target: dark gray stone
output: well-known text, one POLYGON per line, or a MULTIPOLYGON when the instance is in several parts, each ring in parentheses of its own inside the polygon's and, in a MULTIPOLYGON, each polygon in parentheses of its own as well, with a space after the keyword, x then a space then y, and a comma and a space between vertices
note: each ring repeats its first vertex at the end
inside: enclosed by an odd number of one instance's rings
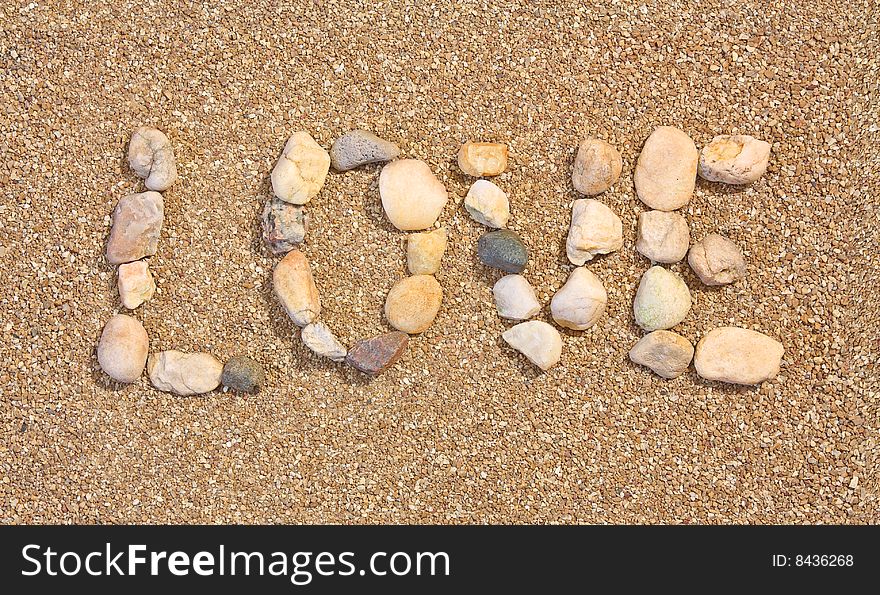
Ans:
POLYGON ((503 270, 510 273, 521 273, 528 262, 528 250, 517 234, 507 229, 485 233, 478 241, 478 256, 485 265, 503 270))
POLYGON ((223 369, 221 379, 223 385, 233 390, 240 392, 255 392, 261 385, 265 383, 265 373, 261 364, 248 356, 237 355, 230 358, 226 363, 223 369))
POLYGON ((331 164, 336 171, 346 171, 365 164, 394 160, 400 153, 400 149, 395 143, 381 139, 373 133, 362 130, 354 130, 345 134, 335 141, 330 150, 331 164))

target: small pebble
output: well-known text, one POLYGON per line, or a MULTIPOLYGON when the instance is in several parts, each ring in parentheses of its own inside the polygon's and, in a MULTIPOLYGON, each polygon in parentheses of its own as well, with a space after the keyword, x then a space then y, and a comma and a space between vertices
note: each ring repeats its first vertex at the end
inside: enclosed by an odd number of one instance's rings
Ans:
POLYGON ((130 167, 140 177, 145 179, 145 185, 148 190, 163 191, 169 188, 177 179, 176 161, 170 141, 165 134, 155 128, 147 127, 139 127, 132 135, 128 149, 128 159, 130 167))
POLYGON ((478 239, 478 256, 485 265, 503 270, 510 273, 519 273, 523 271, 528 261, 528 250, 518 235, 507 229, 485 233, 478 239))
POLYGON ((642 277, 634 301, 634 314, 636 323, 645 330, 650 331, 671 328, 680 323, 686 317, 691 305, 691 297, 687 286, 681 277, 659 266, 652 266, 642 277))
POLYGON ((330 155, 305 131, 298 131, 289 138, 279 159, 271 174, 271 181, 274 195, 283 201, 299 205, 304 204, 316 196, 323 186, 330 168, 330 155))
POLYGON ((143 193, 128 195, 120 199, 113 213, 111 231, 106 250, 107 260, 112 264, 120 264, 135 261, 156 254, 160 233, 164 219, 164 208, 162 195, 154 190, 143 193))
POLYGON ((321 322, 314 322, 303 328, 301 332, 301 339, 306 346, 317 355, 328 358, 335 362, 341 362, 345 360, 347 353, 346 349, 327 326, 321 322))
POLYGON ((227 361, 222 370, 221 379, 223 386, 235 391, 249 393, 256 392, 265 382, 266 377, 265 372, 261 364, 255 360, 247 356, 241 355, 234 355, 227 361))
POLYGON ((657 262, 670 264, 678 262, 684 258, 688 250, 690 237, 687 222, 684 217, 675 212, 653 210, 641 213, 638 224, 638 236, 636 244, 636 250, 653 262, 657 262))
POLYGON ((534 320, 515 325, 502 334, 502 338, 512 347, 524 355, 533 363, 543 370, 547 370, 555 365, 561 357, 562 341, 560 334, 555 328, 546 322, 534 320))
POLYGON ((594 325, 605 311, 607 300, 607 293, 600 279, 590 271, 582 266, 574 269, 566 283, 556 292, 551 301, 551 313, 555 322, 561 326, 574 330, 584 330, 594 325))
POLYGON ((447 191, 441 181, 435 177, 430 168, 425 162, 413 159, 402 159, 390 163, 384 166, 379 177, 379 189, 383 208, 388 218, 395 227, 404 231, 421 230, 432 227, 440 215, 448 199, 447 191))
POLYGON ((644 365, 662 377, 670 379, 680 376, 688 367, 693 357, 694 347, 686 338, 674 332, 665 330, 656 330, 642 337, 630 351, 629 356, 630 360, 639 365, 644 365))
POLYGON ((339 137, 333 144, 329 153, 332 167, 339 172, 346 171, 366 164, 389 161, 398 157, 400 150, 397 144, 384 140, 372 133, 364 130, 353 130, 339 137))
POLYGON ((282 306, 296 325, 302 328, 311 323, 318 317, 321 308, 318 291, 308 262, 303 253, 297 250, 293 250, 286 255, 275 267, 273 274, 273 289, 282 306))
POLYGON ((645 142, 638 159, 633 177, 635 188, 640 199, 651 208, 664 211, 674 211, 688 204, 694 191, 699 154, 694 143, 687 134, 675 127, 662 126, 655 129, 645 142))
POLYGON ((713 234, 708 235, 691 247, 688 256, 688 263, 704 284, 711 286, 717 286, 732 283, 746 276, 746 264, 742 253, 739 247, 729 239, 719 234, 713 234))
POLYGON ((513 274, 503 276, 494 284, 493 291, 497 312, 503 318, 514 320, 526 320, 532 318, 541 310, 541 306, 532 287, 524 276, 513 274))
POLYGON ((220 384, 224 367, 219 360, 207 353, 185 353, 175 350, 170 350, 151 354, 147 363, 147 368, 151 383, 159 390, 166 392, 170 392, 183 396, 206 393, 215 390, 220 384))
POLYGON ((470 188, 465 198, 464 204, 467 211, 474 220, 480 224, 495 228, 505 228, 510 216, 509 201, 505 192, 491 181, 481 179, 474 182, 470 188))
POLYGON ((407 267, 411 275, 418 275, 422 274, 433 275, 439 271, 442 257, 447 247, 447 229, 442 227, 433 231, 409 234, 407 238, 407 267))
POLYGON ((754 182, 765 173, 768 165, 771 145, 765 141, 760 140, 748 135, 723 135, 714 137, 711 142, 701 150, 699 162, 699 175, 707 180, 729 184, 746 184, 754 182))
POLYGON ((142 324, 134 318, 123 314, 116 314, 106 324, 102 332, 97 349, 97 356, 100 367, 109 376, 118 382, 129 383, 135 382, 142 374, 147 360, 149 345, 148 336, 142 324))
POLYGON ((572 182, 576 191, 589 196, 597 195, 608 190, 618 179, 622 170, 622 161, 620 153, 612 146, 603 140, 592 138, 585 138, 580 144, 574 161, 572 173, 572 182))
POLYGON ((135 309, 153 296, 156 289, 154 280, 145 260, 121 264, 118 269, 117 287, 123 306, 129 309, 135 309))
POLYGON ((754 385, 773 378, 778 374, 785 349, 780 342, 762 333, 747 329, 732 327, 722 327, 711 331, 698 342, 696 349, 694 362, 697 373, 704 379, 747 385, 754 385))
POLYGON ((566 243, 566 251, 569 259, 574 265, 581 266, 598 254, 606 254, 620 249, 623 244, 622 222, 618 216, 605 205, 597 200, 589 199, 578 199, 573 202, 571 223, 566 243))
POLYGON ((385 315, 390 324, 397 330, 411 334, 421 333, 432 324, 441 306, 443 294, 441 286, 433 276, 427 275, 416 275, 399 280, 390 290, 384 306, 385 315))
POLYGON ((263 237, 270 250, 275 254, 283 254, 288 252, 304 241, 308 226, 308 218, 305 213, 304 207, 292 204, 281 200, 276 197, 272 197, 267 201, 262 214, 262 221, 263 237))
POLYGON ((503 172, 507 167, 508 150, 506 144, 482 142, 478 143, 465 143, 460 149, 458 155, 458 165, 465 174, 478 177, 485 176, 496 176, 503 172))
POLYGON ((397 361, 405 351, 409 338, 405 332, 394 331, 357 342, 349 351, 346 357, 346 363, 366 374, 375 375, 382 373, 397 361))

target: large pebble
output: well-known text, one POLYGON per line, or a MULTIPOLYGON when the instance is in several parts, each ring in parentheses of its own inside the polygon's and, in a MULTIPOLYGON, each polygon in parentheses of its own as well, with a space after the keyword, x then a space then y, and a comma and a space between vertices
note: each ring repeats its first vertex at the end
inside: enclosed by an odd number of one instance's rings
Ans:
POLYGON ((441 306, 443 293, 439 283, 432 275, 416 275, 402 279, 395 284, 389 292, 384 307, 385 315, 390 324, 398 330, 411 334, 421 333, 432 324, 441 306))
POLYGON ((686 317, 691 305, 691 297, 687 285, 679 276, 659 266, 654 266, 644 273, 638 287, 634 302, 634 314, 636 323, 644 329, 650 331, 671 328, 680 323, 686 317))
POLYGON ((526 320, 532 318, 541 310, 541 306, 531 285, 522 275, 510 274, 503 277, 496 282, 493 287, 493 293, 498 314, 503 318, 515 320, 526 320))
POLYGON ((491 181, 485 180, 477 180, 471 186, 465 198, 464 204, 467 211, 476 222, 494 228, 505 228, 510 216, 509 200, 505 192, 491 181))
POLYGON ((263 237, 270 250, 277 255, 289 252, 304 241, 308 226, 308 218, 305 213, 304 207, 289 203, 274 197, 267 201, 262 214, 262 221, 263 237))
POLYGON ((344 361, 347 354, 345 346, 337 339, 329 328, 323 322, 315 322, 303 328, 301 332, 301 339, 306 346, 317 355, 328 358, 336 362, 340 362, 344 361))
POLYGON ((110 264, 120 264, 135 261, 156 254, 160 232, 164 219, 164 208, 162 195, 154 190, 143 193, 128 195, 120 199, 113 213, 111 231, 107 246, 106 255, 110 264))
POLYGON ((345 362, 362 372, 372 375, 380 374, 396 362, 405 351, 409 338, 406 333, 398 331, 388 333, 359 341, 350 349, 345 362))
POLYGON ((585 267, 577 267, 571 274, 565 285, 556 292, 551 301, 551 313, 555 322, 561 326, 575 330, 584 330, 594 325, 599 319, 605 310, 607 302, 607 293, 600 279, 585 267))
POLYGON ((100 367, 109 376, 117 381, 127 383, 135 382, 143 372, 147 358, 149 346, 148 336, 142 324, 137 320, 127 315, 117 314, 110 319, 105 325, 100 338, 97 350, 97 356, 100 367))
POLYGON ((433 226, 446 204, 448 197, 445 187, 434 175, 427 164, 422 161, 413 159, 402 159, 390 163, 384 166, 379 177, 379 189, 383 207, 388 218, 394 226, 403 231, 421 230, 433 226))
POLYGON ((654 210, 641 213, 638 224, 638 236, 636 244, 636 250, 653 262, 668 263, 675 263, 683 259, 687 253, 689 245, 689 231, 686 219, 678 213, 654 210))
POLYGON ((496 176, 503 172, 507 167, 508 150, 506 144, 477 142, 479 143, 465 143, 460 149, 458 155, 458 165, 465 174, 473 176, 496 176))
POLYGON ((515 325, 502 334, 502 338, 512 347, 524 355, 533 363, 543 370, 547 370, 556 364, 561 357, 562 341, 560 334, 553 326, 542 321, 529 321, 515 325))
POLYGON ((688 204, 694 190, 699 154, 694 143, 687 134, 675 127, 662 126, 655 129, 645 142, 637 162, 633 178, 638 197, 652 209, 671 211, 681 208, 688 204))
POLYGON ((223 367, 221 381, 224 386, 234 391, 251 393, 256 391, 259 387, 265 383, 266 376, 263 368, 261 364, 255 360, 247 356, 241 355, 235 355, 230 358, 223 367))
POLYGON ((215 389, 220 385, 223 371, 223 364, 213 356, 207 353, 186 353, 175 350, 170 350, 150 354, 147 366, 150 380, 154 387, 161 391, 170 392, 183 396, 206 393, 215 389))
POLYGON ((519 273, 523 271, 528 261, 528 251, 525 245, 516 233, 506 229, 485 233, 478 239, 478 256, 485 265, 503 270, 510 273, 519 273))
POLYGON ((755 181, 763 175, 767 169, 771 144, 748 135, 723 135, 714 137, 711 142, 701 150, 699 164, 699 175, 706 180, 731 184, 747 184, 755 181))
POLYGON ((329 153, 332 166, 336 171, 346 171, 366 164, 389 161, 397 158, 400 152, 399 146, 392 142, 384 140, 370 132, 358 129, 348 132, 337 139, 333 144, 329 153))
POLYGON ((746 264, 742 252, 736 244, 722 235, 713 233, 708 235, 693 245, 688 254, 688 263, 704 284, 714 286, 729 284, 745 277, 746 273, 746 264))
POLYGON ((622 161, 620 153, 612 146, 603 140, 592 138, 585 138, 580 144, 573 164, 572 181, 575 190, 590 197, 606 191, 618 180, 622 170, 622 161))
POLYGON ((664 378, 675 378, 681 375, 688 367, 693 357, 694 347, 688 340, 675 332, 664 330, 656 330, 642 337, 630 351, 629 356, 634 363, 645 366, 664 378))
POLYGON ((177 179, 176 161, 171 144, 167 136, 156 128, 148 127, 139 127, 132 135, 128 149, 128 159, 130 167, 140 177, 145 179, 145 185, 147 189, 155 191, 163 191, 169 188, 177 179))
POLYGON ((279 159, 271 174, 272 185, 275 196, 286 202, 299 205, 304 204, 316 196, 324 184, 330 167, 330 155, 305 131, 298 131, 289 138, 279 159))
POLYGON ((274 291, 284 309, 297 326, 304 327, 312 322, 318 317, 321 308, 318 291, 307 259, 300 251, 295 250, 288 253, 276 266, 273 273, 273 285, 274 291))
POLYGON ((418 275, 423 274, 432 275, 439 271, 441 260, 447 246, 447 228, 441 228, 428 232, 414 233, 407 236, 407 267, 411 275, 418 275))
POLYGON ((579 199, 574 201, 572 211, 572 219, 566 243, 567 256, 572 263, 579 266, 590 260, 597 254, 605 254, 621 249, 623 242, 622 222, 619 217, 605 205, 597 200, 589 199, 579 199))
POLYGON ((152 297, 156 289, 155 283, 146 261, 143 260, 121 264, 118 269, 118 278, 117 287, 123 306, 129 309, 134 309, 152 297))
POLYGON ((756 331, 733 327, 722 327, 711 331, 698 342, 694 360, 696 371, 702 378, 730 383, 753 385, 774 378, 779 372, 784 351, 783 345, 771 337, 756 331))

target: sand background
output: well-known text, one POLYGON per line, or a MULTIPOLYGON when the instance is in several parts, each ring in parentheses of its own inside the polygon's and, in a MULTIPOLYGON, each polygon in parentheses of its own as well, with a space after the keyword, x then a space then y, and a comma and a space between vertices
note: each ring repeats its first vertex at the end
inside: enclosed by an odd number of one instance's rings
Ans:
MULTIPOLYGON (((620 523, 861 523, 878 521, 878 194, 878 10, 874 2, 707 2, 383 2, 9 2, 0 7, 0 430, 0 522, 9 523, 620 523), (400 143, 403 156, 426 160, 451 192, 441 219, 451 235, 439 277, 446 295, 440 315, 393 369, 374 380, 310 354, 271 295, 272 257, 259 238, 258 216, 269 193, 268 175, 289 134, 305 128, 324 146, 356 126, 400 143), (718 133, 749 133, 774 143, 769 172, 750 188, 700 182, 686 213, 693 242, 711 231, 726 234, 743 247, 749 266, 745 281, 717 289, 703 287, 685 264, 672 266, 691 286, 695 306, 678 330, 694 342, 715 326, 738 325, 766 332, 786 344, 782 374, 757 389, 701 381, 692 370, 670 382, 630 363, 625 354, 641 334, 632 321, 631 302, 646 260, 633 249, 640 204, 633 190, 632 169, 642 143, 656 125, 679 125, 701 146, 718 133), (527 274, 546 307, 571 270, 563 249, 573 199, 569 170, 579 138, 602 137, 622 151, 625 172, 612 190, 599 197, 624 219, 625 248, 587 265, 605 282, 610 301, 602 322, 584 333, 565 333, 562 363, 543 374, 503 343, 490 287, 500 275, 475 261, 476 241, 482 231, 460 204, 471 181, 455 165, 456 148, 466 140, 506 141, 513 155, 508 171, 495 180, 512 198, 511 223, 532 251, 527 274), (181 177, 165 195, 165 221, 157 255, 149 262, 161 290, 134 314, 147 328, 152 349, 208 350, 222 359, 245 352, 266 366, 270 383, 257 397, 218 392, 193 399, 153 391, 146 377, 129 387, 112 383, 98 369, 94 350, 103 324, 120 309, 114 271, 102 255, 117 199, 143 187, 124 162, 129 133, 138 125, 155 125, 169 134, 181 177)), ((377 193, 377 165, 331 176, 308 210, 311 226, 305 247, 322 294, 325 320, 345 343, 388 329, 381 312, 386 292, 405 272, 405 235, 386 222, 377 193)))

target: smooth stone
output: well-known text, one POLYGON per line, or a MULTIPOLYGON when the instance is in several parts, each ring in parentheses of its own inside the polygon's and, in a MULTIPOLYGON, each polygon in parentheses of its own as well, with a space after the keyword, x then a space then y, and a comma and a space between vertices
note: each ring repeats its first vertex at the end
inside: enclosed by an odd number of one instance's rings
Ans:
POLYGON ((390 290, 384 306, 385 315, 390 324, 397 330, 411 334, 421 333, 432 324, 441 306, 443 293, 439 283, 432 275, 416 275, 399 280, 390 290))
POLYGON ((116 314, 105 325, 100 338, 97 349, 97 359, 102 370, 113 379, 119 382, 128 383, 135 382, 142 374, 147 360, 149 345, 148 336, 142 324, 134 318, 123 314, 116 314))
POLYGON ((594 325, 605 311, 607 300, 607 293, 600 279, 585 267, 578 267, 572 272, 567 281, 555 294, 551 301, 551 313, 555 322, 561 326, 574 330, 584 330, 594 325))
POLYGON ((698 342, 696 349, 694 362, 697 373, 704 379, 747 385, 754 385, 773 378, 778 374, 784 352, 782 343, 760 332, 736 327, 722 327, 711 331, 698 342))
POLYGON ((346 357, 346 363, 366 374, 376 375, 386 370, 398 360, 405 350, 409 339, 407 333, 396 331, 359 341, 350 349, 346 357))
POLYGON ((332 167, 337 171, 346 171, 362 165, 393 160, 399 156, 400 150, 397 144, 387 141, 368 131, 358 129, 348 132, 337 139, 333 144, 329 153, 332 167))
POLYGON ((534 320, 515 325, 502 334, 502 338, 512 347, 524 355, 542 370, 546 370, 557 364, 561 356, 562 342, 560 334, 555 328, 546 322, 534 320))
POLYGON ((581 141, 574 161, 572 173, 572 182, 576 191, 589 196, 597 195, 608 190, 618 179, 622 170, 622 161, 620 153, 608 143, 602 140, 594 138, 587 138, 581 141))
POLYGON ((541 310, 541 306, 531 285, 522 275, 510 274, 503 277, 496 282, 493 287, 493 293, 498 314, 503 318, 515 320, 526 320, 532 318, 541 310))
POLYGON ((301 332, 301 339, 306 346, 317 355, 328 358, 335 362, 341 362, 345 360, 347 353, 345 346, 337 339, 329 328, 323 322, 314 322, 303 328, 301 332))
POLYGON ((247 356, 241 355, 235 355, 230 358, 223 367, 221 377, 221 381, 224 386, 234 391, 250 393, 255 392, 265 383, 266 377, 265 372, 261 364, 255 360, 247 356))
POLYGON ((448 199, 447 191, 441 181, 435 177, 430 168, 425 162, 413 159, 400 159, 392 162, 384 166, 379 177, 379 189, 383 208, 388 218, 395 227, 403 231, 423 230, 432 227, 440 215, 448 199))
POLYGON ((286 255, 276 266, 273 273, 273 286, 275 294, 284 309, 297 326, 304 327, 312 322, 318 317, 321 307, 317 288, 308 262, 303 253, 297 250, 293 250, 286 255))
POLYGON ((657 330, 646 335, 637 342, 629 352, 630 361, 647 367, 662 377, 670 379, 678 377, 687 369, 694 355, 694 347, 686 338, 674 332, 665 330, 657 330))
POLYGON ((263 238, 270 250, 275 254, 284 254, 294 249, 304 241, 308 226, 308 219, 304 207, 285 202, 273 196, 267 201, 262 214, 262 220, 263 238))
POLYGON ((480 224, 495 228, 505 228, 510 216, 509 199, 502 189, 490 181, 481 179, 474 182, 466 195, 464 203, 466 210, 473 219, 480 224))
POLYGON ((164 218, 164 208, 162 195, 154 190, 142 193, 128 195, 120 199, 113 213, 111 230, 106 251, 107 260, 112 264, 121 264, 138 260, 156 254, 158 242, 164 218))
POLYGON ((433 231, 409 234, 407 238, 407 267, 411 275, 427 274, 432 275, 439 271, 442 258, 447 246, 448 237, 446 228, 440 228, 433 231))
POLYGON ((506 144, 477 142, 479 143, 465 143, 460 149, 458 155, 458 165, 465 174, 478 177, 483 176, 497 176, 507 168, 508 150, 506 144))
POLYGON ((651 208, 664 211, 672 211, 683 207, 689 203, 694 191, 699 154, 692 139, 680 129, 668 126, 662 126, 655 129, 645 142, 638 159, 633 177, 635 188, 640 199, 651 208))
POLYGON ((641 213, 638 224, 638 236, 636 244, 637 251, 653 262, 665 263, 669 264, 679 262, 687 254, 690 240, 689 231, 686 219, 678 213, 654 210, 641 213))
POLYGON ((152 297, 157 288, 146 261, 142 260, 129 263, 120 264, 118 270, 117 287, 123 306, 129 309, 134 309, 152 297))
POLYGON ((214 390, 220 385, 223 371, 223 364, 209 353, 186 353, 175 350, 169 350, 151 354, 147 364, 150 380, 154 387, 161 391, 174 393, 181 396, 188 396, 196 394, 203 394, 214 390))
POLYGON ((272 189, 276 197, 286 202, 299 205, 304 204, 316 196, 324 184, 330 167, 330 155, 305 131, 298 131, 289 138, 278 161, 271 174, 272 189))
POLYGON ((704 146, 700 154, 699 167, 698 171, 700 176, 709 181, 720 182, 731 184, 746 184, 754 182, 765 173, 768 166, 771 144, 748 135, 722 135, 714 137, 708 145, 704 146))
POLYGON ((623 244, 622 222, 619 217, 604 204, 594 199, 578 199, 573 202, 571 223, 566 243, 566 250, 569 260, 577 266, 581 266, 598 254, 606 254, 620 249, 623 244))
POLYGON ((147 189, 155 191, 163 191, 169 188, 177 179, 176 161, 170 141, 167 136, 156 128, 148 127, 139 127, 132 134, 128 148, 128 159, 130 167, 140 177, 145 179, 145 185, 147 189))
POLYGON ((708 235, 693 245, 688 254, 688 263, 703 283, 710 286, 717 286, 732 283, 746 276, 746 264, 742 253, 739 247, 729 239, 719 234, 708 234, 708 235))
POLYGON ((633 309, 636 323, 645 330, 651 331, 671 328, 680 323, 687 315, 691 306, 691 297, 687 286, 681 277, 659 266, 652 266, 642 277, 635 297, 633 309))
POLYGON ((509 273, 519 273, 523 271, 528 261, 528 250, 518 235, 507 229, 484 233, 479 239, 477 249, 479 258, 485 265, 503 270, 509 273))

